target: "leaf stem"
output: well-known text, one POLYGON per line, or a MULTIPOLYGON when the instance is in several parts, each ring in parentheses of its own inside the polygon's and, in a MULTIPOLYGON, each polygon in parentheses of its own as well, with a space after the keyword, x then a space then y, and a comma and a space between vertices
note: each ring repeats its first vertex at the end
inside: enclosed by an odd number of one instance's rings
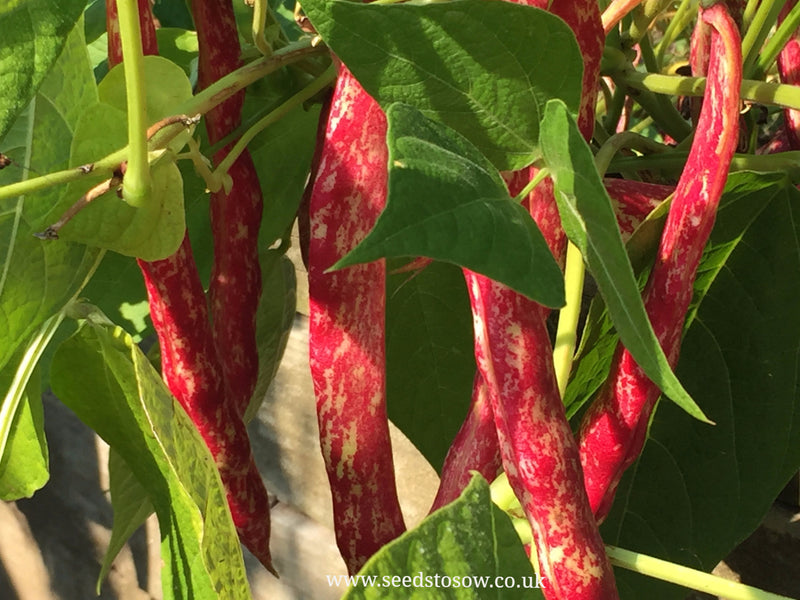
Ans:
MULTIPOLYGON (((312 47, 309 41, 305 40, 277 50, 272 56, 256 60, 225 76, 176 109, 176 113, 194 115, 206 113, 252 83, 273 72, 289 64, 303 60, 310 56, 328 51, 324 46, 312 47)), ((78 167, 68 169, 0 187, 0 200, 30 194, 50 187, 63 185, 86 176, 86 171, 78 167)), ((110 176, 130 155, 130 146, 127 146, 94 162, 92 173, 110 176)), ((155 134, 151 144, 154 149, 164 148, 175 136, 184 131, 183 127, 173 126, 155 134)))
POLYGON ((770 30, 777 20, 780 11, 787 0, 764 0, 759 4, 752 21, 747 28, 741 44, 743 59, 743 73, 745 77, 751 77, 760 50, 770 30))
MULTIPOLYGON (((618 72, 611 75, 616 85, 632 87, 638 90, 630 94, 634 99, 653 119, 658 126, 676 140, 683 140, 692 132, 691 127, 677 110, 673 104, 662 98, 647 86, 630 85, 628 80, 618 72)), ((645 77, 649 75, 634 71, 645 77)), ((629 71, 625 70, 623 74, 627 75, 629 71)))
POLYGON ((560 309, 556 337, 553 352, 554 367, 560 395, 563 399, 572 367, 577 341, 577 334, 578 322, 580 314, 585 274, 585 265, 580 250, 570 241, 567 248, 565 272, 565 289, 566 303, 564 307, 560 309))
MULTIPOLYGON (((631 68, 614 74, 614 78, 636 89, 664 94, 690 96, 703 96, 706 84, 706 77, 694 77, 637 72, 631 68)), ((771 83, 756 80, 744 79, 740 91, 742 100, 746 100, 765 105, 773 105, 800 110, 800 87, 795 85, 771 83)))
POLYGON ((763 47, 762 51, 758 55, 752 70, 752 75, 754 79, 760 79, 769 69, 782 49, 800 26, 800 4, 796 4, 789 12, 783 21, 763 47))
POLYGON ((760 3, 760 0, 747 0, 743 13, 742 20, 742 30, 746 31, 749 29, 754 17, 756 11, 760 3))
POLYGON ((658 65, 663 65, 666 52, 675 39, 688 25, 696 13, 696 8, 699 0, 682 0, 677 10, 671 19, 656 49, 656 61, 658 65))
MULTIPOLYGON (((734 155, 731 165, 730 171, 750 171, 765 172, 786 171, 792 180, 800 179, 800 150, 766 155, 758 155, 740 154, 734 155)), ((682 170, 688 155, 688 151, 672 151, 667 153, 653 154, 647 156, 631 157, 624 156, 613 158, 609 164, 608 171, 614 173, 625 171, 629 171, 661 169, 669 171, 678 171, 682 170)))
MULTIPOLYGON (((577 343, 577 333, 585 275, 585 264, 580 251, 573 243, 569 242, 566 255, 565 278, 565 287, 566 305, 560 310, 553 354, 554 367, 560 395, 564 397, 571 370, 577 343)), ((668 147, 631 132, 622 132, 611 137, 600 149, 595 157, 595 163, 599 174, 605 173, 609 164, 618 151, 624 148, 633 148, 658 152, 665 152, 668 147)))
POLYGON ((606 35, 630 12, 637 6, 641 4, 642 0, 612 0, 605 9, 602 14, 602 22, 604 31, 606 35))
POLYGON ((221 78, 197 94, 178 108, 175 112, 189 114, 205 114, 213 108, 254 82, 285 66, 304 59, 310 56, 327 52, 327 48, 323 46, 312 46, 310 39, 303 39, 275 51, 271 56, 263 57, 245 65, 221 78))
POLYGON ((267 12, 267 0, 255 0, 252 27, 253 42, 263 56, 268 57, 272 55, 273 50, 265 36, 265 31, 267 12))
POLYGON ((736 582, 727 580, 720 577, 650 556, 611 546, 606 546, 606 550, 612 564, 645 575, 680 585, 695 590, 732 600, 793 600, 788 597, 764 591, 757 588, 736 582))
POLYGON ((514 198, 515 203, 519 204, 531 193, 540 182, 550 175, 550 170, 545 167, 539 169, 533 178, 514 198))
POLYGON ((607 105, 607 111, 603 120, 603 124, 606 132, 610 135, 614 135, 617 131, 618 126, 627 97, 628 89, 626 85, 616 85, 611 100, 607 105))
POLYGON ((123 185, 123 197, 131 205, 137 207, 142 205, 148 197, 150 185, 150 176, 148 158, 147 129, 147 119, 145 99, 144 64, 137 0, 117 0, 121 41, 123 53, 123 64, 126 86, 127 115, 129 152, 127 169, 123 185))
POLYGON ((227 172, 252 139, 264 129, 279 120, 295 108, 311 98, 333 82, 336 78, 337 70, 333 63, 324 73, 307 86, 284 102, 257 122, 244 133, 231 150, 219 164, 214 172, 215 178, 227 172))
POLYGON ((595 163, 599 173, 604 173, 609 170, 609 166, 613 161, 614 157, 623 149, 631 149, 649 153, 661 154, 670 152, 670 148, 651 139, 631 131, 624 131, 610 137, 600 148, 595 157, 595 163))
POLYGON ((517 508, 521 506, 512 489, 508 480, 506 473, 502 471, 494 480, 490 485, 490 493, 492 501, 504 512, 517 508))
MULTIPOLYGON (((606 545, 605 549, 612 565, 624 568, 640 574, 672 583, 687 588, 730 600, 793 600, 792 598, 772 593, 678 564, 614 546, 606 545)), ((520 539, 525 543, 532 539, 530 524, 526 519, 509 515, 520 539)), ((500 480, 499 476, 492 485, 492 489, 500 480)), ((494 502, 494 491, 491 496, 494 502)))

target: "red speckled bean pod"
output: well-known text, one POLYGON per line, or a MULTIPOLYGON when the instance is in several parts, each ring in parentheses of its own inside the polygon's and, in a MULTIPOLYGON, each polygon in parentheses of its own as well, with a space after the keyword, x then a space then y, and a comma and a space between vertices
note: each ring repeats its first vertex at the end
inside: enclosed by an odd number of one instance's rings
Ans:
POLYGON ((627 240, 636 228, 650 213, 657 206, 676 190, 673 186, 613 178, 606 178, 603 183, 610 197, 612 204, 623 239, 627 240))
MULTIPOLYGON (((212 230, 214 239, 214 260, 209 289, 211 313, 214 336, 228 389, 228 398, 243 415, 249 403, 258 377, 258 355, 255 336, 255 321, 261 290, 261 279, 258 255, 258 233, 261 221, 263 204, 260 184, 249 153, 246 149, 233 164, 228 172, 232 182, 231 191, 220 190, 211 194, 210 202, 212 230)), ((199 41, 198 79, 201 90, 241 66, 238 34, 231 0, 193 0, 191 4, 199 41)), ((239 126, 245 92, 240 92, 211 110, 205 120, 210 144, 214 144, 239 126)), ((215 163, 221 161, 230 149, 230 145, 216 152, 215 163)))
POLYGON ((165 260, 140 264, 148 293, 151 317, 160 342, 162 361, 162 374, 168 387, 192 420, 213 456, 225 488, 229 507, 240 538, 265 567, 274 573, 269 552, 270 518, 268 497, 252 454, 247 431, 241 417, 232 404, 225 402, 225 389, 222 372, 213 341, 204 294, 187 239, 176 254, 165 260))
POLYGON ((618 598, 613 574, 584 489, 577 445, 566 417, 554 374, 551 345, 540 305, 481 275, 465 271, 472 304, 475 333, 475 352, 479 370, 487 383, 496 424, 503 464, 511 486, 525 511, 532 528, 541 574, 547 579, 543 591, 547 600, 609 600, 618 598))
POLYGON ((472 476, 471 471, 477 471, 489 482, 493 481, 500 471, 502 464, 494 419, 487 385, 480 373, 476 373, 473 385, 472 399, 467 417, 458 432, 448 452, 443 465, 440 485, 431 509, 432 512, 455 500, 468 484, 472 476))
MULTIPOLYGON (((189 237, 185 235, 182 244, 175 254, 163 260, 152 262, 138 261, 147 289, 151 316, 160 344, 162 360, 162 375, 169 389, 187 413, 209 448, 221 475, 234 523, 241 539, 261 562, 274 574, 269 549, 270 522, 268 497, 252 454, 246 429, 236 407, 226 400, 226 387, 211 328, 205 295, 193 257, 189 237)), ((138 0, 144 54, 158 54, 155 31, 149 0, 138 0)), ((109 65, 113 66, 122 60, 115 1, 109 0, 107 6, 109 41, 109 65)))
MULTIPOLYGON (((693 144, 684 170, 676 189, 655 262, 644 295, 645 306, 658 339, 672 366, 677 362, 684 319, 692 296, 693 282, 702 252, 713 225, 718 204, 738 140, 739 96, 742 74, 740 38, 736 26, 722 2, 708 9, 701 9, 701 19, 712 27, 710 61, 704 102, 693 144)), ((583 420, 580 436, 580 447, 586 487, 593 511, 598 518, 603 518, 609 511, 618 484, 624 470, 632 464, 642 449, 650 416, 660 391, 644 374, 626 350, 618 346, 608 379, 583 420)))
POLYGON ((385 401, 385 265, 383 260, 330 273, 324 271, 359 243, 373 226, 386 201, 388 151, 385 144, 386 117, 375 101, 365 92, 345 67, 341 67, 332 99, 322 151, 309 202, 310 227, 309 260, 310 332, 310 363, 316 398, 321 445, 333 497, 334 523, 338 546, 350 573, 355 573, 374 552, 405 530, 397 496, 385 401))
MULTIPOLYGON (((510 484, 525 511, 532 528, 541 574, 546 577, 545 596, 552 600, 610 600, 618 598, 614 577, 584 489, 577 444, 567 421, 555 378, 550 340, 545 321, 548 310, 488 278, 465 270, 474 319, 476 360, 480 374, 487 386, 503 463, 510 484)), ((604 37, 597 3, 554 2, 550 10, 565 19, 576 34, 586 64, 579 124, 587 138, 592 130, 594 102, 604 37)), ((526 199, 530 210, 557 260, 562 258, 566 243, 550 181, 545 181, 526 199)), ((509 187, 512 194, 532 176, 532 171, 510 175, 509 187)))
MULTIPOLYGON (((260 185, 249 153, 245 150, 227 172, 233 184, 230 191, 221 190, 211 194, 211 219, 214 242, 214 259, 209 292, 213 339, 225 383, 225 396, 218 407, 226 417, 218 422, 228 439, 215 456, 228 496, 229 505, 241 539, 248 548, 267 568, 271 569, 269 546, 270 522, 267 493, 252 456, 249 440, 242 418, 252 395, 258 375, 258 355, 255 338, 255 320, 261 290, 260 269, 258 257, 258 234, 262 213, 262 197, 260 185)), ((202 89, 240 66, 238 33, 231 0, 192 0, 191 6, 199 41, 198 81, 202 89)), ((208 112, 205 120, 209 141, 214 143, 235 129, 240 123, 244 94, 240 92, 208 112)), ((230 148, 224 148, 215 155, 215 161, 221 160, 230 148)))

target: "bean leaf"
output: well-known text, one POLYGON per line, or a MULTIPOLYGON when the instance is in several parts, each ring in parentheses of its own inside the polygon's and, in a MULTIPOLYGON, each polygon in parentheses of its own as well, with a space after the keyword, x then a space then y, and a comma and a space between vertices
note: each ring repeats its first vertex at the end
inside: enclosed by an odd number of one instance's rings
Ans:
POLYGON ((376 577, 373 585, 353 585, 342 600, 404 600, 411 598, 442 600, 453 598, 512 599, 542 599, 541 591, 535 587, 538 582, 519 538, 508 516, 492 503, 488 483, 476 474, 457 500, 428 516, 417 528, 406 533, 385 546, 370 559, 359 573, 365 578, 376 577))
POLYGON ((616 221, 611 203, 595 167, 591 151, 581 135, 573 118, 562 101, 554 100, 548 103, 542 125, 542 146, 545 162, 550 169, 563 226, 570 240, 580 249, 589 270, 595 279, 622 342, 647 375, 668 396, 688 413, 699 420, 710 422, 675 376, 651 326, 616 221))
MULTIPOLYGON (((177 599, 214 600, 218 598, 238 600, 250 597, 240 546, 213 458, 186 414, 169 392, 160 376, 132 340, 122 329, 103 322, 99 316, 90 313, 81 328, 60 346, 54 357, 51 372, 52 387, 58 397, 117 452, 146 491, 158 516, 162 534, 162 555, 164 559, 163 586, 177 599)), ((139 510, 133 504, 130 511, 134 514, 139 510)))
POLYGON ((512 200, 498 171, 468 140, 449 128, 424 116, 419 110, 407 105, 395 104, 388 109, 389 180, 387 206, 368 235, 356 248, 333 266, 338 269, 349 265, 371 261, 382 257, 425 256, 464 267, 492 278, 546 306, 559 308, 564 302, 562 274, 536 224, 524 208, 512 200))
MULTIPOLYGON (((800 468, 800 396, 797 392, 800 319, 796 304, 800 287, 800 194, 784 174, 744 172, 730 175, 695 283, 691 314, 676 373, 717 424, 713 429, 686 418, 671 402, 662 404, 653 418, 648 441, 636 467, 628 470, 620 483, 616 501, 602 528, 607 542, 708 571, 756 529, 791 476, 800 468)), ((622 599, 655 598, 678 600, 685 598, 686 590, 642 576, 619 572, 618 579, 622 599)), ((765 590, 781 592, 778 579, 761 581, 765 590)))
POLYGON ((397 259, 388 263, 386 323, 386 364, 387 409, 390 420, 399 427, 438 472, 441 468, 448 450, 468 410, 476 367, 474 358, 472 316, 465 282, 461 269, 447 263, 433 262, 418 273, 390 273, 408 261, 397 259))
POLYGON ((0 140, 4 137, 20 113, 33 97, 63 50, 68 36, 79 20, 85 6, 85 0, 4 0, 0 6, 0 75, 0 140))
POLYGON ((539 9, 507 2, 486 2, 482 0, 418 4, 413 2, 390 5, 365 4, 340 0, 305 0, 302 7, 323 39, 350 70, 369 94, 386 110, 391 103, 400 102, 415 106, 427 116, 442 122, 465 136, 499 169, 515 169, 530 164, 536 156, 540 122, 547 99, 561 98, 576 112, 580 101, 583 62, 573 33, 561 19, 539 9))

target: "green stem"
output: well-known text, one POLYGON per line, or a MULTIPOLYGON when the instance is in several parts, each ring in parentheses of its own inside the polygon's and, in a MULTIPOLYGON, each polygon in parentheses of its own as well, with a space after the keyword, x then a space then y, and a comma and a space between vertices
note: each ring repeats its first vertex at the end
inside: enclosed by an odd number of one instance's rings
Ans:
MULTIPOLYGON (((632 70, 627 70, 613 74, 615 80, 640 90, 647 90, 654 93, 689 96, 702 96, 705 89, 706 78, 646 73, 642 73, 632 70)), ((741 94, 741 99, 765 105, 773 105, 800 110, 800 86, 771 83, 755 80, 747 79, 742 81, 741 94)))
MULTIPOLYGON (((734 155, 731 165, 730 171, 748 171, 765 172, 786 171, 793 180, 800 178, 800 150, 766 155, 758 155, 740 154, 734 155)), ((681 172, 688 156, 688 151, 671 151, 673 152, 636 157, 615 157, 609 164, 608 172, 613 172, 647 170, 664 170, 672 172, 681 172)))
POLYGON ((579 249, 569 241, 566 255, 565 278, 565 287, 566 303, 559 313, 558 325, 553 353, 554 366, 560 395, 564 396, 572 366, 577 340, 577 330, 580 313, 585 273, 585 265, 579 249))
POLYGON ((631 127, 628 131, 634 133, 639 134, 646 129, 654 124, 653 118, 648 116, 643 119, 631 127))
POLYGON ((261 119, 245 132, 230 151, 220 163, 214 173, 215 177, 227 172, 253 138, 265 128, 279 120, 295 108, 311 98, 333 82, 336 78, 337 68, 332 64, 322 75, 261 119))
MULTIPOLYGON (((533 540, 532 531, 527 519, 521 518, 512 518, 512 523, 517 534, 523 544, 532 544, 533 540)), ((538 572, 537 566, 534 564, 534 570, 538 572)), ((532 551, 531 556, 533 557, 536 553, 532 551)))
MULTIPOLYGON (((772 593, 681 565, 610 545, 606 545, 605 549, 612 565, 630 570, 640 574, 672 583, 687 588, 730 600, 793 600, 792 598, 772 593)), ((531 527, 527 520, 511 516, 512 522, 521 540, 525 543, 532 540, 531 527)))
POLYGON ((255 0, 253 17, 252 30, 253 39, 254 43, 263 56, 268 57, 272 55, 273 50, 265 36, 265 29, 267 13, 267 0, 255 0))
POLYGON ((287 65, 304 59, 312 55, 326 53, 327 49, 323 46, 312 47, 309 39, 304 39, 274 52, 271 56, 258 59, 236 70, 221 78, 176 109, 176 113, 191 114, 205 114, 210 110, 254 82, 287 65))
MULTIPOLYGON (((312 47, 307 40, 301 43, 292 44, 275 52, 272 56, 259 59, 242 67, 222 78, 176 109, 176 114, 185 114, 194 115, 206 113, 252 83, 289 64, 303 60, 312 55, 326 53, 325 47, 312 47)), ((29 194, 55 186, 61 186, 73 181, 86 177, 86 173, 78 167, 68 169, 0 187, 0 200, 29 194)), ((127 146, 92 163, 93 168, 91 172, 96 175, 111 175, 116 168, 130 156, 130 147, 127 146)), ((151 146, 155 149, 164 148, 183 128, 176 125, 159 132, 151 141, 151 146)))
POLYGON ((660 66, 654 53, 649 35, 645 34, 639 42, 639 46, 641 53, 643 62, 647 71, 652 72, 660 72, 660 66))
POLYGON ((610 136, 616 133, 618 124, 622 114, 627 96, 628 88, 624 85, 616 85, 610 102, 607 108, 607 113, 603 120, 605 129, 610 136))
POLYGON ((505 512, 521 507, 519 501, 516 497, 511 487, 505 472, 501 472, 490 485, 490 496, 495 505, 505 512))
POLYGON ((665 55, 668 48, 682 31, 688 26, 697 11, 698 0, 682 0, 675 14, 670 21, 656 49, 656 60, 658 65, 663 65, 665 61, 665 55))
POLYGON ((614 135, 601 146, 595 157, 595 163, 599 173, 604 173, 609 170, 609 166, 620 150, 627 149, 637 150, 643 152, 660 154, 661 153, 669 152, 670 148, 651 139, 631 131, 626 131, 614 135))
POLYGON ((743 13, 742 22, 742 30, 746 31, 749 29, 754 17, 756 10, 757 10, 761 0, 747 0, 743 13))
POLYGON ((787 0, 762 0, 742 40, 743 70, 743 75, 748 78, 752 76, 755 63, 762 46, 770 30, 777 20, 780 11, 787 0))
POLYGON ((697 570, 642 554, 612 546, 606 546, 607 553, 612 564, 629 570, 688 588, 731 600, 792 600, 791 598, 767 592, 751 586, 728 580, 697 570))
MULTIPOLYGON (((680 112, 672 101, 670 97, 662 94, 654 94, 655 102, 658 109, 658 115, 662 115, 660 119, 668 118, 670 123, 674 123, 676 127, 676 132, 681 133, 682 137, 677 137, 673 134, 671 134, 673 138, 679 141, 688 137, 691 133, 691 128, 685 120, 680 112)), ((661 64, 654 53, 650 40, 649 34, 646 33, 641 40, 639 45, 644 63, 647 70, 652 73, 658 73, 661 69, 661 64)), ((650 111, 649 115, 657 124, 658 121, 650 111)))
POLYGON ((673 0, 644 0, 641 4, 639 11, 633 13, 633 17, 629 32, 630 39, 634 41, 638 41, 648 34, 651 29, 653 24, 669 6, 673 4, 673 0))
MULTIPOLYGON (((560 395, 564 396, 572 367, 577 341, 577 333, 585 275, 585 265, 580 251, 570 242, 567 249, 565 272, 565 285, 566 305, 560 310, 553 355, 554 366, 560 395)), ((663 153, 668 147, 631 132, 622 132, 611 137, 600 149, 595 157, 595 163, 598 173, 604 174, 612 160, 620 149, 629 148, 663 153)))
POLYGON ((129 153, 123 185, 123 197, 130 205, 138 207, 145 203, 149 193, 150 183, 150 176, 148 158, 148 147, 146 133, 148 127, 145 100, 144 63, 137 0, 117 0, 117 5, 123 57, 123 66, 126 84, 127 117, 129 153))
POLYGON ((766 43, 756 59, 753 69, 753 79, 761 79, 773 64, 782 49, 800 26, 800 4, 796 4, 789 12, 774 34, 770 38, 766 43))
MULTIPOLYGON (((660 99, 659 95, 643 87, 629 86, 639 90, 630 93, 631 97, 637 102, 654 121, 659 129, 670 135, 674 139, 679 141, 684 139, 691 134, 691 127, 675 107, 670 102, 660 99)), ((614 75, 614 80, 617 85, 627 85, 626 81, 618 78, 614 75)))
POLYGON ((515 202, 519 204, 532 192, 539 183, 549 176, 550 172, 548 168, 540 168, 534 177, 520 192, 514 199, 515 202))

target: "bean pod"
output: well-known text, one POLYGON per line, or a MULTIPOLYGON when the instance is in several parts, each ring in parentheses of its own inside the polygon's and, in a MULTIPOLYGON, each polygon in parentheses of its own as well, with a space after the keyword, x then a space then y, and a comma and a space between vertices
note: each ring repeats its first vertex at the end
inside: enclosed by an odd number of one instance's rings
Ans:
POLYGON ((310 237, 308 259, 310 327, 310 364, 316 399, 321 446, 333 498, 334 524, 338 546, 349 571, 355 574, 372 554, 405 530, 397 494, 386 410, 385 353, 385 265, 383 260, 326 274, 326 270, 359 243, 373 226, 386 201, 388 156, 385 140, 387 125, 384 113, 343 65, 332 96, 323 145, 309 200, 310 237))
MULTIPOLYGON (((644 293, 644 304, 658 339, 671 365, 676 365, 685 316, 692 296, 694 280, 702 252, 711 231, 731 160, 738 142, 739 94, 742 76, 740 41, 738 30, 722 2, 700 12, 701 20, 711 27, 711 45, 707 87, 695 137, 685 168, 677 186, 653 268, 644 293)), ((620 477, 641 452, 651 414, 660 391, 647 377, 624 348, 618 346, 608 378, 583 420, 580 433, 580 449, 586 487, 594 514, 600 519, 609 512, 620 477)))

